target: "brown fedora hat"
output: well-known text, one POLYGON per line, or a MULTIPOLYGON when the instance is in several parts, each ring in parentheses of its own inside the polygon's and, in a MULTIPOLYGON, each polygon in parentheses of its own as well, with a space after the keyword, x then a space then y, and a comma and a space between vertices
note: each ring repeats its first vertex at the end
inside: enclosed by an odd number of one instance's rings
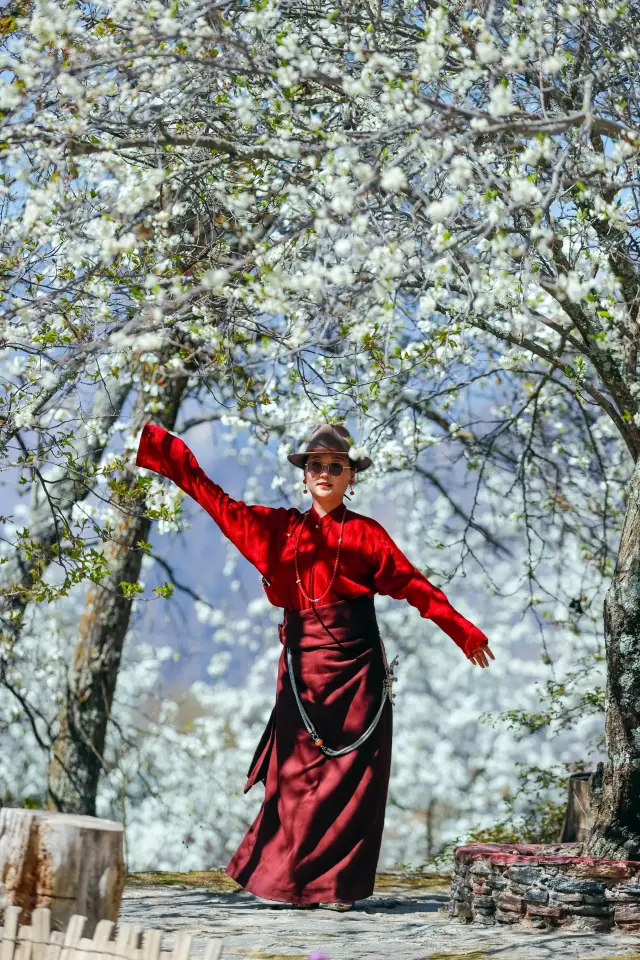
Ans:
POLYGON ((360 451, 357 460, 352 455, 352 448, 354 453, 358 450, 347 428, 337 424, 321 423, 313 432, 304 449, 288 456, 288 460, 297 467, 304 468, 305 462, 311 453, 341 453, 349 455, 352 466, 359 471, 365 470, 372 465, 372 460, 360 451))

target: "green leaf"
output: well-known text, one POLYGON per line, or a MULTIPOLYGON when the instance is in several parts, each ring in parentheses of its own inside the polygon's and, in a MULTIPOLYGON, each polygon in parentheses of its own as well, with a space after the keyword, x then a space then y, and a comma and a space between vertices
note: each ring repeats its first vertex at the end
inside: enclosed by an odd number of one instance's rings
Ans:
POLYGON ((120 586, 125 597, 130 598, 135 597, 136 595, 144 592, 144 588, 139 581, 133 582, 121 581, 120 586))
POLYGON ((158 596, 166 598, 170 598, 174 592, 174 588, 172 584, 166 581, 165 583, 155 588, 153 591, 158 596))

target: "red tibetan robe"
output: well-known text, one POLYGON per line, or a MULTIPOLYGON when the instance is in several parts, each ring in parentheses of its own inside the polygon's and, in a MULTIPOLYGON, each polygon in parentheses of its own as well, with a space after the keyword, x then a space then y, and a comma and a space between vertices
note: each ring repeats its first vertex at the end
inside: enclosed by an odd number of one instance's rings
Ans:
POLYGON ((410 562, 378 522, 347 508, 339 567, 333 585, 316 607, 305 600, 296 583, 294 545, 306 516, 298 547, 298 568, 308 596, 321 596, 331 580, 345 504, 321 518, 313 507, 304 515, 296 508, 272 508, 234 500, 203 472, 186 444, 159 426, 148 424, 143 428, 136 463, 174 481, 210 514, 224 534, 261 573, 267 597, 274 606, 285 608, 279 634, 283 647, 278 669, 276 704, 252 760, 244 793, 258 780, 265 782, 265 798, 258 815, 225 871, 248 890, 261 897, 301 905, 323 901, 362 899, 372 893, 381 840, 391 758, 392 716, 388 700, 375 733, 356 750, 339 757, 328 757, 312 743, 300 716, 287 673, 284 645, 295 651, 294 673, 298 692, 318 732, 334 750, 349 745, 367 728, 380 703, 382 669, 373 600, 376 593, 406 600, 447 633, 467 657, 488 640, 485 634, 454 609, 445 595, 410 562))

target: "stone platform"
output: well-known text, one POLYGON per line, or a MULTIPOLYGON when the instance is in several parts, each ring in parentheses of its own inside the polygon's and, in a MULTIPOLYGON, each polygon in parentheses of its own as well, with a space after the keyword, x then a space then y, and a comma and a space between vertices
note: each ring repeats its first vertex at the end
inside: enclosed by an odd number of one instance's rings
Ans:
POLYGON ((448 910, 451 917, 484 925, 507 924, 532 929, 562 929, 578 931, 640 933, 640 861, 596 859, 581 856, 582 844, 502 844, 478 843, 456 847, 454 873, 448 910))

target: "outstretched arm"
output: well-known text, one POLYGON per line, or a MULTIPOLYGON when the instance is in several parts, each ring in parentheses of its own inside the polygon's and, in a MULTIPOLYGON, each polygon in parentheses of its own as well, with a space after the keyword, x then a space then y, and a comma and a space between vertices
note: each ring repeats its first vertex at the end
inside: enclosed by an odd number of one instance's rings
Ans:
POLYGON ((447 598, 443 591, 433 585, 405 556, 381 525, 377 524, 377 535, 375 539, 375 565, 374 582, 376 590, 381 594, 405 600, 418 609, 423 618, 433 620, 457 645, 470 660, 480 647, 487 645, 489 640, 482 631, 456 611, 447 598))
POLYGON ((267 570, 269 542, 275 520, 280 511, 266 506, 250 505, 234 500, 223 491, 221 487, 208 477, 199 465, 194 455, 184 442, 158 425, 148 423, 143 428, 136 460, 137 465, 151 470, 172 480, 207 511, 227 537, 234 543, 241 553, 265 575, 267 570))

